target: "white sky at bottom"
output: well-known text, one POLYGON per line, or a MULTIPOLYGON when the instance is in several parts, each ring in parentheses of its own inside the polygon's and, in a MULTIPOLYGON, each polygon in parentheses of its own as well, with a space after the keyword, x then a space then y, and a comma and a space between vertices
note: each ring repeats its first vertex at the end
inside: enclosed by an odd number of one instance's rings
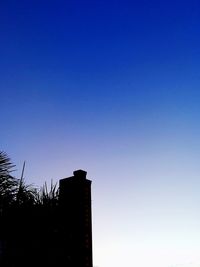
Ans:
POLYGON ((102 248, 98 250, 98 255, 94 255, 94 265, 98 267, 122 267, 120 266, 133 267, 135 266, 140 267, 184 267, 200 267, 200 258, 198 249, 189 249, 175 250, 168 248, 165 249, 161 248, 155 248, 147 247, 139 248, 135 247, 131 249, 129 246, 125 248, 115 244, 107 244, 102 248))

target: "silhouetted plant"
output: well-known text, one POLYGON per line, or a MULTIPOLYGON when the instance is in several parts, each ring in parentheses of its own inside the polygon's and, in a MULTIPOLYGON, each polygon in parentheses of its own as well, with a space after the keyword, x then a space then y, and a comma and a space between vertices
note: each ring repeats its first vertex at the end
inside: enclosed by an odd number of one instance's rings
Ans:
POLYGON ((6 206, 12 203, 15 199, 16 194, 17 190, 18 183, 18 179, 17 179, 10 175, 16 165, 12 164, 10 159, 6 153, 2 151, 0 151, 0 203, 1 209, 5 204, 6 206))
POLYGON ((18 185, 16 197, 16 204, 20 206, 21 205, 31 205, 35 204, 37 198, 38 192, 38 191, 34 186, 33 188, 33 184, 27 184, 25 183, 24 174, 25 166, 25 162, 24 162, 22 170, 21 178, 20 179, 18 185))
POLYGON ((37 195, 36 203, 40 205, 49 206, 54 206, 58 204, 59 192, 59 190, 57 186, 57 183, 53 184, 53 182, 51 179, 51 183, 49 191, 48 189, 46 181, 40 190, 37 195))
MULTIPOLYGON (((31 184, 27 184, 24 177, 25 163, 24 162, 20 179, 14 178, 11 174, 15 165, 12 164, 6 153, 0 151, 0 246, 2 253, 0 250, 0 265, 5 267, 10 266, 26 266, 28 265, 23 265, 27 259, 31 257, 30 251, 31 251, 30 247, 34 247, 37 255, 37 261, 39 259, 47 246, 48 249, 48 244, 52 239, 57 240, 57 233, 58 229, 57 220, 59 212, 58 206, 59 194, 59 189, 56 182, 55 185, 52 180, 49 189, 48 187, 46 181, 40 190, 35 187, 31 184), (23 256, 15 252, 18 251, 18 247, 23 249, 23 256), (41 235, 40 241, 41 245, 38 245, 38 235, 41 235), (30 232, 34 235, 30 239, 30 232), (21 258, 25 256, 25 261, 21 258), (16 244, 16 239, 17 241, 17 247, 16 244)), ((44 262, 43 267, 51 264, 44 262)), ((32 260, 35 264, 30 266, 37 266, 36 261, 32 260)), ((46 261, 46 257, 42 256, 42 260, 46 261)))
POLYGON ((25 205, 29 204, 30 205, 34 205, 36 201, 37 195, 37 189, 33 187, 33 185, 32 184, 28 185, 25 182, 24 178, 22 178, 21 180, 20 178, 18 189, 16 196, 16 204, 19 205, 25 205))
POLYGON ((2 209, 3 206, 7 206, 11 204, 15 206, 21 206, 30 205, 35 206, 33 205, 48 206, 54 206, 58 204, 59 192, 56 182, 54 185, 52 179, 51 182, 50 189, 48 190, 46 181, 40 190, 39 190, 31 184, 26 184, 24 176, 25 162, 24 162, 22 170, 21 178, 19 179, 13 177, 10 174, 15 166, 15 165, 11 163, 10 159, 5 152, 0 152, 0 208, 2 209))

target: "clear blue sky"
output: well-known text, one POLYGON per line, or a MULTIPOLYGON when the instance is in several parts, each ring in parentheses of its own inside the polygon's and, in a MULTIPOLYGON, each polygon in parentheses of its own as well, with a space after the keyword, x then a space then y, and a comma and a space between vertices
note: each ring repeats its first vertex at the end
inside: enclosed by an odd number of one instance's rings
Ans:
POLYGON ((23 161, 27 161, 26 174, 27 182, 42 185, 44 181, 57 180, 71 175, 74 170, 82 168, 88 172, 88 176, 93 182, 93 224, 94 246, 94 265, 100 267, 148 267, 200 267, 199 249, 200 245, 200 73, 200 1, 144 1, 89 1, 1 0, 0 7, 0 109, 1 114, 0 149, 6 151, 18 167, 15 174, 19 176, 23 161))

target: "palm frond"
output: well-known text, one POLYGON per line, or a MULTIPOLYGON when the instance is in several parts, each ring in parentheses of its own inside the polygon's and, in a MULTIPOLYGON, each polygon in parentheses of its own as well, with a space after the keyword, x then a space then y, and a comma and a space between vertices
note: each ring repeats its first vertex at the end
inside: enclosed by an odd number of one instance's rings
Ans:
POLYGON ((17 179, 11 175, 11 172, 15 170, 13 169, 15 166, 16 165, 12 164, 10 159, 6 153, 2 151, 0 151, 0 205, 8 205, 14 200, 16 191, 17 190, 18 180, 19 179, 17 179))
POLYGON ((21 177, 19 181, 18 189, 17 191, 16 198, 16 202, 19 206, 20 205, 34 204, 36 200, 37 196, 37 190, 34 186, 33 184, 26 184, 24 176, 25 167, 25 163, 24 161, 23 165, 21 177))
POLYGON ((37 201, 37 203, 46 206, 50 206, 57 205, 58 201, 59 194, 59 190, 57 186, 57 183, 54 184, 52 179, 51 182, 50 188, 49 190, 46 181, 43 186, 41 188, 38 194, 37 201))

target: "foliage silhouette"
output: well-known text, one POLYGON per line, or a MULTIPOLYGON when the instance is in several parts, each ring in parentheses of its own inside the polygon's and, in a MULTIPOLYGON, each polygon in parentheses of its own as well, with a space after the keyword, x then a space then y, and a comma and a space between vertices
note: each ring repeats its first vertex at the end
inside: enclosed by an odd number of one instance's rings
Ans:
POLYGON ((49 206, 54 206, 58 205, 59 195, 59 190, 56 182, 54 185, 53 180, 51 180, 51 185, 49 191, 48 189, 46 181, 40 190, 41 191, 37 191, 36 197, 35 200, 37 205, 49 206))
POLYGON ((58 234, 55 231, 57 227, 58 211, 57 207, 58 203, 59 191, 57 185, 51 181, 50 190, 45 181, 44 185, 39 189, 31 184, 27 184, 24 177, 25 163, 24 162, 20 179, 15 178, 11 174, 15 166, 5 152, 0 152, 0 266, 7 267, 31 266, 36 266, 39 258, 43 259, 42 266, 56 266, 56 262, 54 265, 52 260, 48 259, 47 255, 49 252, 49 245, 54 240, 56 245, 58 243, 57 239, 58 234), (36 253, 33 258, 33 250, 36 253), (32 256, 32 262, 29 261, 32 256), (38 244, 38 240, 40 240, 40 244, 38 244), (46 256, 43 255, 45 252, 46 256))
POLYGON ((1 210, 4 206, 7 206, 12 203, 15 199, 17 191, 18 185, 18 179, 14 178, 11 174, 15 165, 11 163, 10 159, 6 153, 2 151, 0 151, 0 206, 1 210))
POLYGON ((32 205, 53 206, 58 204, 59 189, 56 182, 55 185, 51 179, 51 185, 49 191, 48 189, 46 181, 43 186, 39 189, 33 186, 33 184, 26 184, 24 176, 25 163, 24 161, 21 177, 20 179, 14 178, 16 177, 11 176, 11 172, 14 171, 13 169, 15 166, 11 161, 7 154, 0 150, 0 206, 1 210, 11 205, 17 206, 28 205, 28 206, 32 205))

